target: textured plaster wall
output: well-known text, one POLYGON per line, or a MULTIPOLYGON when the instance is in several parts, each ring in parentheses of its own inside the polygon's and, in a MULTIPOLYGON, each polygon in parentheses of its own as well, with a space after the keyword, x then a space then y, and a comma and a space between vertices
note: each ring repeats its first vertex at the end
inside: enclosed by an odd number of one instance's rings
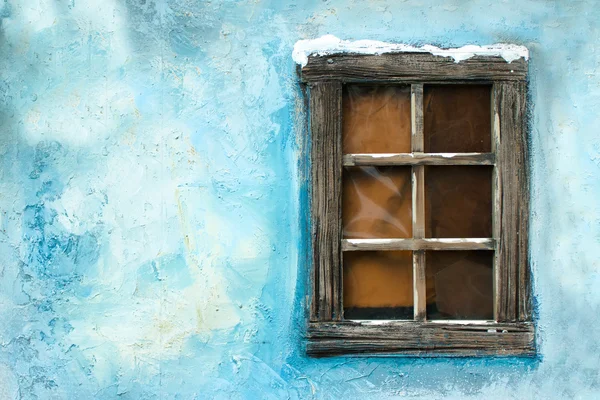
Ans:
POLYGON ((417 398, 598 398, 600 394, 600 278, 598 256, 600 252, 600 9, 594 1, 478 1, 444 0, 366 1, 0 0, 0 399, 250 399, 311 398, 382 399, 406 396, 417 398), (531 118, 532 214, 531 248, 538 327, 539 359, 309 359, 302 354, 306 288, 307 204, 305 110, 291 55, 295 41, 329 33, 345 39, 370 39, 443 46, 508 42, 526 45, 531 51, 531 118))

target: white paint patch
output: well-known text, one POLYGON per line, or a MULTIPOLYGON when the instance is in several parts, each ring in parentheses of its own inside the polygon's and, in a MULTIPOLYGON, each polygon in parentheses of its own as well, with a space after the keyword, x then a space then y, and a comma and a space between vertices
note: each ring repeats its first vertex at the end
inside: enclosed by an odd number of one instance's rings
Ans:
POLYGON ((369 156, 369 157, 374 159, 381 158, 388 158, 400 155, 407 157, 414 158, 414 154, 408 153, 379 153, 375 154, 369 153, 354 153, 356 154, 352 154, 352 156, 360 156, 358 157, 365 156, 369 156))
POLYGON ((430 320, 429 323, 447 324, 464 325, 495 326, 497 322, 490 320, 489 321, 483 320, 430 320))
POLYGON ((358 323, 364 326, 371 326, 388 325, 392 325, 396 326, 401 325, 409 325, 412 321, 390 320, 368 320, 352 319, 348 321, 358 323))
POLYGON ((487 238, 429 238, 421 239, 399 238, 393 238, 391 239, 344 239, 349 244, 355 245, 368 244, 386 244, 407 242, 416 241, 423 241, 427 243, 436 243, 453 244, 468 243, 485 244, 491 241, 487 238))
POLYGON ((18 381, 16 376, 12 371, 10 367, 4 364, 0 364, 0 398, 3 399, 9 400, 18 398, 19 390, 18 381))
MULTIPOLYGON (((403 241, 406 239, 346 239, 347 243, 354 245, 367 244, 390 244, 403 241)), ((411 240, 413 239, 409 239, 407 240, 411 240)))
MULTIPOLYGON (((493 321, 477 320, 430 320, 426 323, 465 325, 494 326, 497 324, 493 321)), ((392 325, 396 326, 401 325, 407 325, 414 324, 416 321, 406 320, 405 321, 399 320, 366 320, 354 319, 348 321, 359 323, 364 326, 377 325, 392 325)), ((507 331, 503 331, 504 333, 507 331)))
MULTIPOLYGON (((459 155, 459 153, 435 153, 432 155, 439 156, 446 158, 451 158, 455 157, 459 155)), ((479 154, 477 153, 464 153, 467 154, 471 155, 475 154, 479 154)))
POLYGON ((100 81, 92 81, 81 78, 74 79, 67 85, 60 86, 51 91, 41 93, 35 102, 31 102, 23 122, 24 134, 28 143, 34 145, 43 140, 56 141, 74 147, 89 147, 98 146, 116 132, 120 131, 128 118, 133 119, 135 115, 134 90, 128 85, 117 80, 111 79, 100 81))
POLYGON ((486 238, 462 238, 458 239, 458 238, 454 239, 436 238, 434 239, 425 239, 423 240, 430 241, 433 243, 446 243, 450 244, 459 243, 471 243, 484 244, 490 242, 490 239, 486 238))
POLYGON ((296 63, 305 66, 310 55, 325 55, 339 53, 378 54, 397 52, 407 52, 430 53, 437 56, 450 57, 457 63, 477 55, 486 56, 498 56, 503 58, 509 63, 520 58, 529 59, 529 52, 526 47, 514 44, 496 44, 483 46, 473 45, 468 45, 458 48, 442 49, 432 45, 425 45, 420 48, 405 44, 399 44, 370 40, 362 40, 352 41, 342 40, 332 35, 326 35, 316 39, 300 40, 295 43, 293 53, 293 58, 296 63))
MULTIPOLYGON (((86 193, 76 178, 72 178, 70 182, 74 182, 73 186, 70 185, 66 187, 62 195, 50 204, 52 208, 57 214, 57 219, 68 232, 78 235, 82 235, 89 231, 91 231, 97 226, 98 222, 102 215, 103 207, 103 196, 100 192, 88 190, 86 193)), ((90 179, 87 175, 85 179, 90 179)))
POLYGON ((20 7, 17 7, 16 14, 22 16, 24 20, 28 22, 26 25, 28 31, 33 33, 38 32, 51 27, 55 23, 57 16, 52 2, 47 0, 32 0, 34 1, 27 2, 20 7))

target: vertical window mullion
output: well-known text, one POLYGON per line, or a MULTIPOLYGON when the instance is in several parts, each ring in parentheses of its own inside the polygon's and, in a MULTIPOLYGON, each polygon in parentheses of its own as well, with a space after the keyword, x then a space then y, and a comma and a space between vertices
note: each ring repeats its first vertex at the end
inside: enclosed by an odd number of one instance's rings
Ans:
MULTIPOLYGON (((412 165, 412 193, 413 215, 413 238, 417 239, 421 239, 425 237, 425 225, 424 172, 424 165, 412 165)), ((415 320, 422 321, 426 319, 426 299, 425 250, 417 250, 413 252, 413 279, 414 301, 414 316, 415 320)), ((423 84, 411 84, 411 124, 412 132, 411 149, 413 153, 423 153, 424 149, 423 122, 423 84)))

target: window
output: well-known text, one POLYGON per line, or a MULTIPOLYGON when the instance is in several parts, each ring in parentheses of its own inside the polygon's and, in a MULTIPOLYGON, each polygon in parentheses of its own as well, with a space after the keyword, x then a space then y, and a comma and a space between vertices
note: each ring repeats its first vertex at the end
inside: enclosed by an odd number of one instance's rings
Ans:
POLYGON ((525 113, 527 61, 521 58, 509 63, 497 56, 476 56, 456 64, 452 59, 425 53, 392 53, 381 55, 340 54, 310 57, 301 70, 301 80, 309 86, 312 182, 311 187, 312 260, 310 317, 307 334, 307 352, 314 356, 354 354, 387 354, 468 356, 491 355, 534 355, 534 329, 532 325, 528 257, 528 175, 525 113))

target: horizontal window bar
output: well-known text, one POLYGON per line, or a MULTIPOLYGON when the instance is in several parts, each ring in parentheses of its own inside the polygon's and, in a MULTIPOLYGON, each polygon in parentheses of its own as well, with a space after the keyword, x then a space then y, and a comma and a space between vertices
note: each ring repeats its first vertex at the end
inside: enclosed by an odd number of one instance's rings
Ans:
POLYGON ((494 165, 495 161, 495 153, 383 153, 381 154, 347 154, 343 156, 343 166, 381 166, 404 165, 494 165))
POLYGON ((374 251, 397 250, 491 250, 495 250, 495 240, 490 238, 458 238, 454 239, 440 238, 429 238, 425 239, 342 239, 342 251, 374 251))
POLYGON ((404 320, 376 320, 344 319, 345 322, 356 323, 365 326, 375 326, 386 325, 402 327, 402 324, 409 324, 413 322, 419 323, 430 324, 464 325, 484 326, 490 328, 497 328, 498 322, 491 320, 430 320, 426 321, 404 320))
POLYGON ((461 324, 442 322, 395 321, 378 324, 367 322, 341 321, 343 322, 314 322, 309 324, 307 352, 312 355, 320 357, 354 353, 361 354, 386 354, 394 353, 402 355, 433 356, 445 355, 452 356, 482 356, 486 355, 505 356, 531 356, 535 354, 534 325, 529 323, 494 323, 485 321, 461 324))
POLYGON ((444 328, 449 332, 454 331, 478 331, 486 333, 497 333, 528 332, 533 333, 533 324, 530 322, 499 322, 483 320, 440 320, 424 321, 402 320, 344 320, 337 321, 309 322, 309 328, 312 332, 327 333, 329 337, 350 336, 357 331, 363 330, 372 332, 374 336, 379 333, 387 334, 392 331, 394 331, 401 336, 401 330, 433 329, 444 328))

